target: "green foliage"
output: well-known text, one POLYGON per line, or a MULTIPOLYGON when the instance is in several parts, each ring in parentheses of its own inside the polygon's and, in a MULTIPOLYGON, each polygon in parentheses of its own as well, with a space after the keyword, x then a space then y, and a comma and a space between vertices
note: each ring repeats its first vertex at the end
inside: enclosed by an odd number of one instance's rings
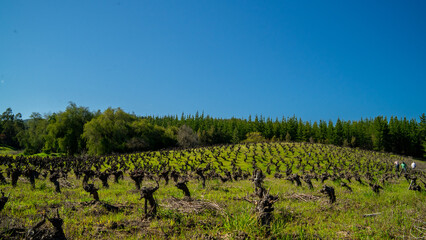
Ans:
POLYGON ((15 115, 14 116, 11 108, 7 108, 5 112, 3 112, 0 116, 0 145, 5 146, 9 146, 15 148, 20 148, 19 141, 17 136, 19 132, 23 131, 25 127, 22 119, 22 115, 19 113, 15 115))
POLYGON ((334 128, 335 133, 334 134, 334 139, 333 144, 337 145, 338 146, 342 146, 344 142, 345 137, 344 133, 343 122, 339 119, 338 118, 334 128))
POLYGON ((163 127, 149 123, 146 119, 138 119, 131 124, 132 130, 132 137, 130 141, 135 141, 141 144, 139 147, 129 147, 129 142, 127 144, 128 149, 132 151, 157 150, 162 148, 171 147, 176 145, 176 136, 175 129, 171 128, 167 130, 163 127))
POLYGON ((26 131, 21 131, 18 135, 19 141, 21 145, 25 148, 25 154, 34 154, 38 153, 42 151, 45 144, 45 138, 47 131, 48 122, 46 119, 42 118, 41 114, 37 113, 33 113, 30 118, 27 122, 27 127, 26 131))
POLYGON ((133 146, 137 148, 144 144, 143 139, 139 139, 131 140, 132 132, 132 122, 136 120, 136 116, 126 113, 120 108, 116 109, 108 108, 101 114, 95 117, 84 126, 83 138, 87 140, 87 148, 89 154, 99 155, 106 154, 113 152, 124 152, 126 149, 126 144, 133 146))
POLYGON ((242 142, 247 143, 257 143, 266 142, 267 140, 262 136, 260 132, 250 132, 252 133, 248 133, 245 140, 242 142))
POLYGON ((279 121, 256 115, 253 121, 251 116, 247 119, 241 119, 233 118, 229 119, 213 118, 208 115, 197 113, 193 116, 189 115, 156 117, 150 116, 141 118, 127 113, 120 109, 108 109, 104 112, 90 113, 86 107, 77 107, 75 103, 71 103, 65 111, 43 117, 35 112, 28 121, 24 122, 19 113, 14 115, 9 107, 0 117, 0 145, 12 147, 16 149, 25 148, 27 155, 43 151, 47 153, 54 152, 65 153, 69 155, 80 154, 88 151, 92 154, 105 154, 115 152, 127 152, 152 150, 177 146, 179 129, 185 125, 189 128, 183 132, 188 133, 190 128, 192 132, 181 139, 181 146, 192 146, 201 145, 206 146, 231 143, 236 144, 247 138, 247 134, 255 132, 259 133, 261 138, 254 141, 287 140, 285 141, 320 143, 379 151, 390 152, 417 157, 423 157, 426 153, 426 117, 424 113, 420 116, 420 120, 393 117, 389 119, 379 116, 373 119, 362 119, 358 121, 345 121, 338 118, 335 124, 331 121, 305 122, 295 117, 283 118, 279 121), (191 144, 183 142, 186 137, 192 136, 191 144), (97 120, 91 121, 94 116, 97 120))
POLYGON ((176 129, 172 127, 167 129, 160 126, 151 124, 148 120, 138 118, 134 115, 126 113, 121 108, 115 109, 109 108, 102 113, 99 114, 84 126, 83 138, 87 140, 87 145, 88 153, 94 155, 101 155, 113 153, 132 152, 150 150, 155 150, 176 145, 176 129))
POLYGON ((238 130, 239 129, 235 128, 234 129, 232 136, 232 141, 230 141, 234 144, 236 144, 240 142, 238 130))
POLYGON ((61 112, 57 114, 52 115, 49 120, 49 124, 47 127, 46 141, 44 150, 50 152, 58 152, 67 153, 68 155, 72 155, 83 152, 86 148, 86 142, 81 136, 83 133, 84 125, 92 119, 93 115, 86 107, 79 107, 74 103, 71 102, 67 108, 65 112, 61 112))
MULTIPOLYGON (((91 180, 99 190, 101 202, 94 203, 90 195, 81 188, 81 179, 76 178, 73 171, 69 171, 59 194, 54 192, 54 186, 48 179, 40 178, 36 180, 36 187, 32 189, 30 183, 20 179, 15 189, 9 184, 1 185, 2 191, 11 196, 0 216, 0 233, 16 229, 29 229, 41 220, 44 212, 50 217, 56 216, 56 210, 64 221, 63 228, 67 239, 394 239, 405 238, 422 239, 425 235, 425 192, 408 191, 409 182, 402 178, 391 178, 383 187, 379 194, 374 194, 366 182, 368 180, 361 176, 364 184, 344 179, 337 181, 329 179, 323 183, 319 180, 312 180, 313 190, 309 189, 304 181, 301 187, 286 180, 274 178, 274 165, 271 173, 266 176, 264 183, 270 193, 278 196, 279 201, 274 204, 273 217, 270 227, 260 226, 255 210, 256 205, 248 201, 257 199, 253 194, 253 182, 247 179, 223 182, 214 177, 207 179, 205 188, 201 188, 199 180, 191 177, 188 183, 192 198, 185 200, 181 191, 172 184, 165 185, 163 178, 159 182, 160 188, 154 194, 155 199, 159 205, 157 217, 144 218, 144 203, 129 177, 129 171, 125 172, 124 178, 117 183, 110 179, 110 188, 104 188, 97 177, 91 180), (332 204, 318 191, 324 184, 334 187, 338 201, 332 204), (118 206, 118 211, 108 211, 102 203, 118 206), (341 186, 340 182, 347 182, 354 191, 350 192, 341 186), (371 217, 363 217, 371 213, 381 213, 371 217), (199 208, 202 203, 205 207, 199 208)), ((252 160, 257 159, 257 166, 263 170, 272 162, 280 161, 284 166, 295 161, 293 173, 310 172, 310 166, 319 164, 315 171, 324 172, 329 163, 342 170, 352 172, 354 163, 359 169, 354 171, 369 172, 377 180, 386 173, 393 173, 393 160, 398 159, 408 159, 401 156, 321 144, 289 143, 284 142, 218 146, 185 150, 179 150, 119 155, 104 157, 102 161, 110 162, 122 158, 126 164, 139 161, 148 166, 145 170, 155 175, 159 164, 169 161, 175 169, 180 169, 187 164, 203 168, 208 164, 219 174, 223 175, 222 168, 228 170, 232 168, 230 162, 235 161, 236 167, 252 173, 252 160)), ((155 182, 148 177, 143 180, 143 186, 156 186, 155 182)), ((137 125, 149 126, 143 121, 136 119, 137 125)), ((48 222, 43 227, 53 229, 48 222)), ((165 132, 178 130, 168 128, 165 132)))
POLYGON ((380 151, 389 150, 388 144, 389 138, 389 133, 388 122, 386 118, 380 117, 376 117, 373 123, 374 129, 372 133, 373 145, 373 149, 377 151, 380 151))
POLYGON ((424 155, 422 156, 426 157, 426 115, 424 112, 420 117, 420 122, 419 131, 420 129, 419 137, 422 144, 423 149, 424 153, 424 155))
POLYGON ((289 132, 287 132, 285 137, 285 141, 287 142, 291 142, 291 136, 289 132))

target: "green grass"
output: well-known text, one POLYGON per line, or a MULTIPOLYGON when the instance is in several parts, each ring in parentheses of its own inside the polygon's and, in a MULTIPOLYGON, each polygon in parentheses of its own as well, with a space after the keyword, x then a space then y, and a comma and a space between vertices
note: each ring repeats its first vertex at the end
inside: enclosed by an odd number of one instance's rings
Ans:
POLYGON ((67 155, 63 153, 36 153, 38 154, 29 155, 32 156, 47 157, 63 157, 67 155))
POLYGON ((67 155, 63 153, 39 153, 30 155, 26 155, 24 150, 16 150, 10 147, 0 146, 0 155, 5 155, 24 156, 29 156, 48 157, 63 157, 67 155))
POLYGON ((23 153, 24 152, 20 150, 16 150, 12 148, 3 146, 0 146, 0 155, 18 155, 23 153))
MULTIPOLYGON (((182 193, 172 185, 162 186, 154 196, 160 204, 158 218, 147 221, 143 219, 143 202, 128 181, 123 181, 118 184, 112 182, 109 189, 100 189, 99 193, 102 201, 122 207, 121 212, 115 213, 106 211, 102 206, 84 206, 80 203, 91 201, 91 197, 79 187, 80 183, 71 176, 70 180, 77 187, 73 188, 63 188, 63 194, 54 193, 52 184, 43 180, 37 180, 36 189, 32 190, 29 184, 20 181, 15 189, 8 186, 1 186, 5 193, 11 192, 11 198, 1 213, 2 227, 9 226, 6 222, 18 219, 27 228, 36 224, 41 218, 41 211, 48 211, 58 208, 63 219, 65 232, 69 239, 108 239, 112 234, 124 239, 136 239, 140 237, 164 238, 165 233, 176 239, 198 238, 204 235, 217 236, 247 236, 251 238, 263 238, 268 230, 259 226, 253 210, 254 206, 246 201, 232 199, 232 197, 242 197, 253 190, 250 182, 246 180, 219 186, 216 181, 208 181, 206 189, 200 189, 198 182, 192 182, 188 185, 194 198, 216 203, 224 209, 224 214, 208 211, 198 214, 182 213, 174 209, 170 209, 162 205, 169 197, 183 198, 182 193), (122 229, 111 229, 114 223, 119 225, 123 224, 122 229)), ((337 202, 330 205, 324 196, 316 201, 302 201, 295 199, 283 198, 275 204, 274 219, 270 231, 271 235, 281 239, 297 237, 303 239, 315 238, 336 239, 340 238, 359 239, 373 238, 378 239, 396 238, 407 236, 420 227, 424 227, 426 207, 424 203, 426 194, 407 190, 408 185, 404 180, 398 184, 390 185, 378 195, 370 193, 369 187, 353 184, 354 193, 349 193, 336 186, 337 202), (382 213, 374 217, 364 218, 363 214, 382 213)), ((292 194, 306 194, 321 196, 316 190, 311 191, 303 187, 296 187, 283 180, 267 179, 266 185, 270 187, 271 192, 282 196, 292 194)), ((320 186, 314 181, 315 190, 320 186)), ((332 181, 326 183, 332 185, 332 181)))
MULTIPOLYGON (((164 181, 160 181, 160 189, 153 195, 159 204, 157 218, 144 219, 144 203, 128 175, 118 183, 114 183, 111 176, 109 182, 110 188, 104 189, 98 179, 94 184, 99 187, 99 194, 101 201, 120 207, 120 212, 110 212, 100 205, 86 205, 93 198, 81 188, 81 180, 77 180, 73 174, 69 174, 70 187, 63 187, 61 194, 55 193, 53 184, 46 180, 36 179, 36 188, 32 190, 28 181, 21 177, 16 188, 6 185, 0 185, 0 189, 7 194, 11 193, 9 201, 0 214, 0 232, 11 227, 31 227, 41 220, 42 212, 46 211, 51 217, 57 208, 64 221, 64 231, 68 239, 173 239, 316 239, 384 239, 425 237, 426 217, 426 192, 407 191, 409 183, 402 177, 393 184, 386 184, 379 194, 373 193, 369 186, 360 184, 353 180, 349 185, 354 189, 352 193, 341 187, 339 181, 328 180, 324 183, 336 189, 337 202, 331 205, 325 196, 318 191, 324 184, 313 180, 314 189, 310 190, 304 183, 299 188, 286 180, 272 178, 276 166, 272 166, 273 172, 265 179, 264 184, 271 194, 277 194, 280 200, 274 205, 274 219, 269 228, 259 226, 253 204, 241 199, 253 193, 253 185, 250 179, 223 183, 216 179, 208 181, 204 190, 198 180, 192 179, 188 185, 193 199, 217 204, 222 211, 182 212, 176 208, 170 208, 168 204, 171 198, 183 199, 183 193, 175 187, 172 180, 166 187, 164 181), (313 200, 296 198, 300 196, 310 196, 313 200), (363 216, 372 213, 381 213, 372 217, 363 216)), ((243 154, 238 155, 237 165, 244 170, 251 170, 251 159, 256 156, 259 167, 265 170, 269 159, 279 156, 288 160, 300 157, 305 161, 309 161, 307 152, 318 154, 317 158, 322 160, 327 155, 335 161, 344 157, 350 158, 346 151, 352 153, 363 161, 367 161, 369 155, 358 150, 349 150, 325 146, 292 144, 279 146, 263 154, 260 145, 241 145, 241 152, 246 151, 249 158, 245 163, 243 154), (295 149, 294 153, 288 150, 291 146, 295 149)), ((231 159, 235 157, 235 148, 228 148, 219 154, 225 158, 223 166, 231 167, 227 152, 231 152, 231 159)), ((183 158, 201 157, 201 151, 192 154, 182 153, 183 158)), ((155 182, 143 180, 142 186, 152 186, 155 182)), ((380 153, 370 153, 376 159, 384 158, 380 153)), ((207 161, 217 164, 212 157, 206 157, 207 161)), ((158 162, 159 156, 156 152, 153 161, 158 162)), ((205 149, 204 154, 214 151, 205 149)), ((299 170, 293 165, 294 171, 299 170)))
MULTIPOLYGON (((6 186, 2 191, 11 192, 11 200, 0 214, 3 220, 19 219, 27 229, 41 220, 41 211, 51 211, 51 207, 58 209, 65 222, 64 227, 66 235, 71 239, 109 239, 113 233, 119 238, 136 239, 140 237, 164 238, 164 232, 177 239, 197 238, 204 235, 217 236, 247 236, 251 238, 263 238, 268 231, 258 225, 252 204, 239 200, 230 200, 231 195, 241 197, 252 190, 249 181, 234 182, 218 188, 216 181, 208 182, 207 190, 198 189, 198 183, 190 183, 190 189, 195 198, 218 203, 224 210, 225 214, 207 212, 199 214, 191 214, 183 213, 161 206, 163 200, 173 196, 181 199, 182 194, 171 185, 162 188, 154 195, 160 204, 159 218, 148 221, 143 219, 143 201, 140 201, 137 193, 132 193, 133 187, 126 182, 112 183, 110 189, 101 189, 99 194, 102 201, 125 207, 119 213, 108 212, 100 206, 81 206, 82 202, 90 201, 91 197, 79 187, 63 189, 63 194, 54 194, 51 184, 38 179, 36 189, 31 190, 30 184, 19 182, 16 190, 6 186), (112 229, 113 223, 124 224, 122 229, 112 229), (39 188, 46 185, 50 190, 39 188), (224 193, 223 188, 231 190, 224 193)), ((274 214, 275 219, 271 226, 271 235, 281 239, 296 237, 302 239, 316 238, 335 239, 341 238, 360 239, 383 239, 403 237, 424 226, 426 207, 424 203, 426 194, 407 190, 408 184, 403 180, 401 183, 390 186, 378 195, 370 194, 371 190, 365 186, 353 184, 354 193, 349 193, 337 188, 337 203, 329 204, 323 196, 317 201, 303 201, 292 199, 283 199, 276 204, 274 214), (382 213, 374 217, 364 218, 363 214, 382 213)), ((298 188, 282 180, 268 179, 267 185, 271 186, 271 192, 279 194, 304 194, 321 195, 315 190, 311 191, 305 188, 298 188)), ((73 184, 79 185, 78 181, 72 180, 73 184)))

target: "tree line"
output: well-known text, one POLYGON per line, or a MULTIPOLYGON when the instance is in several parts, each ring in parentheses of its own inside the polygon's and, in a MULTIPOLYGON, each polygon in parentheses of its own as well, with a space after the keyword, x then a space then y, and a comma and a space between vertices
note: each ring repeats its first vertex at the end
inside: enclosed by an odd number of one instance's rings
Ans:
POLYGON ((119 108, 109 108, 104 111, 91 112, 87 107, 78 106, 71 102, 64 111, 43 116, 39 113, 33 113, 28 120, 23 120, 20 113, 14 115, 10 107, 0 116, 0 146, 8 146, 17 149, 24 149, 26 154, 33 154, 42 152, 51 153, 55 152, 70 155, 78 155, 82 154, 101 155, 113 153, 127 153, 178 147, 188 147, 247 142, 278 141, 310 142, 388 152, 417 157, 424 157, 426 152, 426 116, 424 112, 418 120, 394 117, 388 118, 383 116, 355 121, 346 121, 339 119, 334 123, 330 121, 304 121, 296 116, 279 119, 274 119, 257 116, 246 119, 232 118, 228 119, 216 118, 203 114, 172 116, 138 116, 126 112, 119 108))

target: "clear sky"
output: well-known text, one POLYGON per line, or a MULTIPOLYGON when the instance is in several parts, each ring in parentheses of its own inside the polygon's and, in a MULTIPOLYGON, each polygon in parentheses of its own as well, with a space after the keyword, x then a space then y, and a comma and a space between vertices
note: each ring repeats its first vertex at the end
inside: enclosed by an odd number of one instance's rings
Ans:
POLYGON ((426 110, 426 0, 396 1, 262 1, 234 0, 188 1, 126 1, 122 0, 106 1, 46 1, 6 1, 0 1, 0 113, 11 107, 14 113, 21 112, 25 120, 32 112, 47 113, 63 111, 70 101, 94 111, 118 107, 141 116, 194 114, 198 111, 215 117, 228 118, 233 117, 244 118, 257 115, 275 118, 296 116, 306 121, 327 120, 357 120, 381 115, 417 118, 426 110))

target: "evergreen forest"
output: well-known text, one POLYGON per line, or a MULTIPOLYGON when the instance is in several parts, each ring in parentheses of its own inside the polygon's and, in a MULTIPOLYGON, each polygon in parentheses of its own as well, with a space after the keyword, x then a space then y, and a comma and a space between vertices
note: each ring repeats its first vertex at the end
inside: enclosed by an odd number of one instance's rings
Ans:
POLYGON ((0 146, 23 150, 24 154, 51 153, 61 153, 68 156, 85 154, 96 155, 103 155, 115 153, 131 153, 180 147, 182 148, 255 142, 274 142, 278 141, 319 143, 399 154, 421 158, 425 157, 426 141, 426 116, 424 112, 417 120, 394 116, 389 118, 381 116, 355 121, 347 121, 339 119, 335 122, 321 120, 313 122, 309 121, 304 121, 296 116, 273 119, 260 116, 249 116, 248 119, 232 118, 228 119, 216 118, 198 112, 194 115, 168 116, 139 116, 128 113, 119 108, 109 108, 102 112, 98 111, 92 112, 86 107, 78 106, 71 101, 64 111, 43 115, 34 112, 29 119, 23 120, 20 113, 14 114, 11 108, 7 108, 0 116, 0 146))

